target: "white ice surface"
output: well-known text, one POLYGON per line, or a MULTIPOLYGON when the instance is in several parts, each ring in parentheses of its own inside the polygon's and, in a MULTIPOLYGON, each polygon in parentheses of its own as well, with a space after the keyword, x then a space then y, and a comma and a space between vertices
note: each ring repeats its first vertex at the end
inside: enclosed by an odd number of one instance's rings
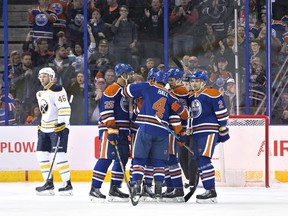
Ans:
MULTIPOLYGON (((270 216, 287 215, 288 205, 288 184, 279 184, 266 188, 261 187, 257 188, 245 187, 241 188, 223 187, 217 187, 218 199, 218 204, 199 204, 195 203, 195 195, 186 203, 148 203, 140 202, 136 207, 129 203, 113 203, 109 202, 101 203, 91 203, 88 194, 90 190, 90 183, 73 183, 74 191, 74 196, 68 197, 59 196, 56 192, 56 196, 37 196, 35 193, 35 187, 44 184, 41 182, 34 182, 32 183, 0 183, 0 216, 47 216, 45 215, 54 216, 94 216, 117 216, 121 215, 138 216, 163 216, 167 215, 180 216, 266 216, 270 216)), ((109 183, 104 183, 102 189, 102 193, 107 194, 109 187, 109 183)), ((198 188, 195 194, 204 192, 203 188, 198 188)), ((62 185, 56 181, 55 185, 56 189, 62 185)), ((123 183, 123 190, 127 192, 126 185, 123 183)))

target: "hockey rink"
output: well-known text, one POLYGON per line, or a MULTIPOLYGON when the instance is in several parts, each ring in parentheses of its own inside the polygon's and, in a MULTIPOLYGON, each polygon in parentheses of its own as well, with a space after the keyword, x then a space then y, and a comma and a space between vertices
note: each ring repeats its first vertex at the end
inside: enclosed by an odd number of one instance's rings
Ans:
MULTIPOLYGON (((203 188, 198 188, 193 196, 187 203, 147 202, 140 202, 136 207, 129 203, 113 203, 109 202, 101 203, 95 203, 91 202, 88 195, 90 188, 90 183, 73 183, 74 191, 74 196, 67 197, 59 196, 56 191, 56 196, 36 196, 35 187, 43 184, 40 182, 34 182, 32 183, 0 183, 0 215, 11 216, 52 216, 64 215, 73 216, 90 216, 95 215, 101 216, 124 215, 147 216, 172 215, 176 216, 183 215, 187 215, 240 216, 269 216, 273 215, 278 216, 287 214, 288 206, 288 184, 275 184, 268 188, 261 187, 257 188, 245 187, 240 188, 234 187, 217 187, 218 199, 218 204, 199 204, 195 203, 195 195, 204 192, 203 188)), ((109 183, 103 183, 102 194, 108 194, 109 183)), ((55 188, 61 187, 61 183, 55 182, 55 188)), ((125 183, 123 185, 123 191, 127 191, 125 183)))

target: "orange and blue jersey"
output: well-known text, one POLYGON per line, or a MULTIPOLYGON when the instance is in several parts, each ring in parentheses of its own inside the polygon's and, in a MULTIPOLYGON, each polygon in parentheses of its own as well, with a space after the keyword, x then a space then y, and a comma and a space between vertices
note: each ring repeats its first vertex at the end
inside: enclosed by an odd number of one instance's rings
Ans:
POLYGON ((213 88, 205 88, 200 92, 192 91, 188 99, 189 107, 190 105, 191 109, 193 120, 193 137, 198 138, 206 136, 213 133, 218 133, 219 127, 227 125, 228 118, 228 114, 225 102, 223 97, 219 91, 213 88))

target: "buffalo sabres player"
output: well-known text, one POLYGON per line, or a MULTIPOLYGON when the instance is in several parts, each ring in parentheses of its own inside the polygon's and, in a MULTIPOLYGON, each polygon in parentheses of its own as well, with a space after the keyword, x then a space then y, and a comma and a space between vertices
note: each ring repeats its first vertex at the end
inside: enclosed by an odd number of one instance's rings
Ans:
POLYGON ((207 77, 204 71, 195 71, 191 77, 191 85, 193 90, 188 99, 188 103, 191 108, 193 120, 192 126, 193 130, 193 144, 192 148, 201 179, 206 192, 196 196, 197 202, 200 203, 217 203, 217 194, 215 190, 215 171, 211 161, 215 147, 218 142, 224 142, 229 139, 228 127, 226 127, 228 118, 228 114, 224 99, 219 91, 205 86, 207 81, 207 77))
POLYGON ((42 195, 54 195, 53 175, 49 173, 51 167, 50 154, 54 152, 58 142, 60 142, 55 160, 56 164, 64 185, 58 189, 61 195, 72 195, 72 187, 70 179, 70 174, 69 165, 67 157, 67 150, 69 130, 69 123, 71 111, 66 92, 62 86, 54 84, 55 73, 53 69, 49 67, 44 67, 39 72, 39 79, 42 86, 42 89, 37 92, 36 95, 41 113, 42 113, 41 123, 38 127, 38 140, 36 153, 37 157, 43 177, 46 182, 42 187, 36 187, 37 194, 42 195))
POLYGON ((122 95, 122 88, 128 84, 129 78, 133 71, 132 67, 128 64, 119 63, 115 67, 115 73, 117 77, 117 81, 108 86, 105 90, 100 100, 100 114, 101 118, 99 126, 99 136, 101 140, 101 149, 100 156, 93 169, 92 184, 89 195, 92 201, 104 201, 106 197, 100 190, 108 169, 113 160, 111 186, 109 192, 109 201, 129 201, 129 195, 119 190, 120 187, 123 180, 124 175, 122 171, 120 162, 115 149, 115 144, 117 144, 123 165, 125 166, 128 160, 129 152, 128 136, 130 130, 129 107, 129 102, 128 98, 122 95))

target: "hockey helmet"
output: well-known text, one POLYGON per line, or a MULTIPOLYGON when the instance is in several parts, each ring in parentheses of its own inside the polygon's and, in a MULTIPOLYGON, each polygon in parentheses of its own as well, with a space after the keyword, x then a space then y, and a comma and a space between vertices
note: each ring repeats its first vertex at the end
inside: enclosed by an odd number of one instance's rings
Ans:
POLYGON ((119 77, 123 75, 123 73, 130 74, 131 74, 133 70, 131 65, 129 64, 120 63, 116 65, 114 71, 115 69, 115 73, 117 77, 119 77))
POLYGON ((55 71, 50 67, 46 67, 42 68, 39 72, 38 78, 39 77, 40 77, 41 74, 48 74, 50 77, 50 81, 53 81, 55 77, 55 71))
POLYGON ((198 70, 192 74, 190 78, 191 80, 195 79, 199 79, 206 83, 207 81, 207 76, 205 72, 198 70))
POLYGON ((181 79, 183 76, 183 71, 182 71, 179 69, 175 67, 173 68, 171 68, 168 72, 169 74, 169 78, 175 78, 177 81, 177 79, 181 79))
POLYGON ((169 73, 160 71, 156 73, 155 76, 155 82, 159 83, 163 83, 165 86, 168 82, 168 74, 169 73))
POLYGON ((147 80, 155 80, 156 73, 161 72, 158 68, 151 68, 148 73, 147 78, 147 80))

